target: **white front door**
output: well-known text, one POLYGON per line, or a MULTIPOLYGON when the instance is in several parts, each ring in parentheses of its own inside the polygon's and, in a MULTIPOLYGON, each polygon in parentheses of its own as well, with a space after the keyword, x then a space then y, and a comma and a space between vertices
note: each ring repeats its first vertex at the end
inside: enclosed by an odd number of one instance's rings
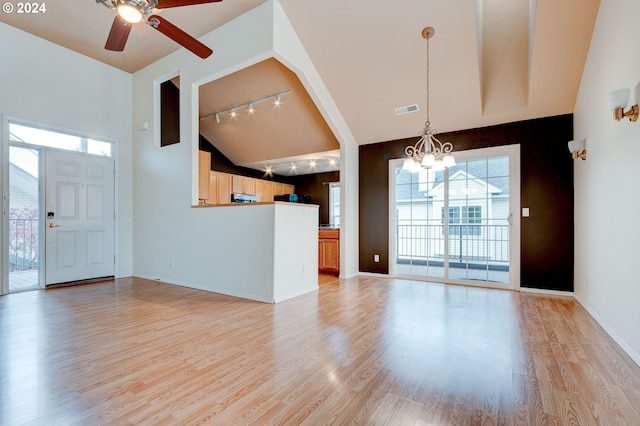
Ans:
POLYGON ((46 150, 45 173, 46 179, 44 216, 45 222, 45 285, 87 280, 115 275, 115 241, 114 163, 113 159, 75 153, 46 150))

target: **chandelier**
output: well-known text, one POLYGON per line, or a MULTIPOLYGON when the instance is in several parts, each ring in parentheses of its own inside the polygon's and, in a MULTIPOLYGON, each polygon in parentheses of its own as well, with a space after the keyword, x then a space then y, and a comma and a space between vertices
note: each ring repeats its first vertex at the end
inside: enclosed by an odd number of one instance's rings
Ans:
POLYGON ((417 173, 422 167, 437 171, 441 171, 456 165, 455 158, 451 153, 453 149, 453 145, 449 142, 442 143, 436 136, 437 131, 431 125, 429 118, 429 106, 430 90, 429 81, 430 73, 429 50, 429 41, 433 36, 435 32, 434 27, 427 27, 422 30, 422 37, 427 40, 427 55, 426 114, 426 121, 424 127, 419 133, 420 138, 415 145, 410 145, 405 148, 405 153, 407 157, 404 161, 403 168, 411 173, 417 173))

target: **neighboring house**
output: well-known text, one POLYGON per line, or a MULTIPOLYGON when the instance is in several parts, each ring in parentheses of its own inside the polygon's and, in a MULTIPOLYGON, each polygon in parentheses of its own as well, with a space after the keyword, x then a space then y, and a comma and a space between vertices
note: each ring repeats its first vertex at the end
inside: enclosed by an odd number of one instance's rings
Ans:
POLYGON ((465 162, 464 167, 459 165, 448 170, 449 190, 449 199, 445 201, 445 173, 422 169, 419 173, 414 175, 402 170, 396 178, 396 204, 397 262, 402 262, 439 264, 445 256, 445 233, 449 235, 449 260, 473 267, 473 261, 489 261, 492 266, 509 264, 509 195, 508 180, 500 170, 492 170, 492 177, 488 177, 486 168, 477 163, 465 162))
POLYGON ((38 206, 38 180, 37 175, 34 175, 28 171, 29 167, 25 165, 25 162, 31 162, 31 164, 38 164, 38 159, 36 154, 30 150, 22 149, 11 151, 11 161, 9 164, 9 172, 11 177, 9 181, 10 185, 10 196, 11 208, 18 208, 24 206, 38 206))

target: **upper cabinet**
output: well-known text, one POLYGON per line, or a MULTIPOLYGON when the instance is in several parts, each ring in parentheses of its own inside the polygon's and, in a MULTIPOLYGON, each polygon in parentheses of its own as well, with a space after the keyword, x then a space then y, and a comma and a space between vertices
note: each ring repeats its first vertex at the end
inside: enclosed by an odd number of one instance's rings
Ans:
POLYGON ((232 178, 232 193, 244 193, 244 176, 237 175, 233 175, 232 178))
POLYGON ((256 181, 257 179, 250 177, 244 177, 244 193, 250 195, 256 195, 256 181))

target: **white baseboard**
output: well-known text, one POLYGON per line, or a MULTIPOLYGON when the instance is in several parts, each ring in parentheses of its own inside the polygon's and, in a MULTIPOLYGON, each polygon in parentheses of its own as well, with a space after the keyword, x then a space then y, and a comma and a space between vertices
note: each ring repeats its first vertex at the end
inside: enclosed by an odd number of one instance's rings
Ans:
POLYGON ((602 318, 581 298, 578 295, 574 294, 574 297, 594 319, 605 331, 623 350, 626 354, 627 353, 638 366, 640 366, 640 355, 619 336, 602 318))
POLYGON ((206 286, 201 286, 190 283, 150 276, 142 274, 134 275, 134 276, 140 278, 146 279, 151 281, 155 281, 173 285, 211 292, 250 300, 272 304, 275 303, 273 299, 252 294, 248 294, 240 292, 229 291, 229 290, 206 286))
POLYGON ((544 289, 540 289, 525 287, 520 287, 519 290, 521 292, 534 293, 548 295, 563 296, 570 297, 574 297, 574 292, 564 291, 552 290, 544 289))
POLYGON ((390 275, 388 274, 381 273, 363 272, 359 271, 356 275, 353 276, 358 276, 377 277, 390 278, 390 275))

